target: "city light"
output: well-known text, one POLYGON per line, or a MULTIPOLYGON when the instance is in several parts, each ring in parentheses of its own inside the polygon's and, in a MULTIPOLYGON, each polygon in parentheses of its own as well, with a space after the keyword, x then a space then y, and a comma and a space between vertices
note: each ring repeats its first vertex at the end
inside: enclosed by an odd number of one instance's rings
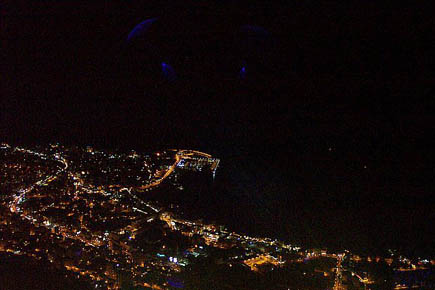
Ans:
MULTIPOLYGON (((324 249, 309 249, 270 238, 253 237, 245 234, 240 234, 215 224, 184 218, 182 212, 172 205, 149 200, 144 197, 157 191, 163 183, 180 188, 183 174, 204 172, 214 177, 220 161, 206 153, 193 150, 169 150, 148 154, 135 153, 116 154, 96 150, 91 147, 71 149, 60 145, 34 150, 2 144, 0 148, 1 160, 0 169, 4 182, 0 185, 9 190, 0 199, 0 230, 5 235, 0 236, 0 251, 12 255, 24 255, 37 260, 43 259, 76 275, 96 288, 120 289, 119 272, 127 273, 135 285, 158 289, 167 289, 166 281, 176 273, 185 271, 199 259, 213 256, 216 250, 222 251, 217 263, 227 265, 229 269, 240 267, 246 271, 259 274, 272 271, 291 269, 300 269, 300 275, 310 277, 316 275, 333 289, 345 289, 343 280, 352 279, 364 286, 380 283, 360 269, 360 265, 381 263, 399 273, 404 273, 428 270, 435 262, 427 258, 412 259, 391 250, 388 257, 361 256, 347 251, 331 253, 324 249), (306 270, 305 263, 313 264, 313 272, 306 270), (320 268, 324 263, 331 264, 330 268, 320 268), (99 169, 104 167, 104 175, 99 169), (154 273, 157 280, 149 274, 154 273)), ((395 289, 404 289, 402 284, 396 282, 395 289)))

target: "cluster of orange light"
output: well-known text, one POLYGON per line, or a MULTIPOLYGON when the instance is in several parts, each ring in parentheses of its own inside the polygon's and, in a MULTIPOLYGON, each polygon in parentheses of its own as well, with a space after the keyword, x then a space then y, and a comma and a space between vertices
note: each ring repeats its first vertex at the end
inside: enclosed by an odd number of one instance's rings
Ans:
POLYGON ((254 258, 249 259, 244 261, 244 265, 245 264, 250 267, 252 271, 258 271, 258 267, 257 266, 264 264, 272 264, 276 266, 280 264, 280 262, 275 258, 269 255, 263 255, 260 255, 254 258))

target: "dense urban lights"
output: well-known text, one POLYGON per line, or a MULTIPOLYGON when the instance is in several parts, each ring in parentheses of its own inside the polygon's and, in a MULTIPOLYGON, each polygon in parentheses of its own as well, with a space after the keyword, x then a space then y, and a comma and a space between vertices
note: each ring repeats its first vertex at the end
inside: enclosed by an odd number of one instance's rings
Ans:
MULTIPOLYGON (((220 160, 208 154, 192 150, 166 150, 147 155, 136 152, 116 153, 96 150, 92 148, 66 147, 59 145, 29 149, 1 144, 0 149, 1 198, 0 251, 13 255, 24 255, 38 260, 45 259, 58 268, 67 270, 96 288, 119 289, 125 276, 135 286, 157 289, 169 289, 194 283, 189 278, 197 263, 209 258, 220 271, 243 270, 244 275, 255 274, 261 279, 263 273, 282 273, 278 276, 289 288, 292 282, 282 279, 289 273, 299 273, 301 282, 307 279, 319 280, 320 286, 312 286, 308 289, 320 289, 325 286, 335 289, 347 289, 346 283, 364 286, 381 285, 388 280, 379 278, 379 274, 371 270, 372 265, 382 265, 399 273, 414 273, 431 269, 435 262, 427 258, 411 259, 392 251, 389 257, 362 256, 346 251, 333 253, 323 249, 307 249, 270 238, 259 238, 237 233, 218 225, 184 218, 182 212, 173 205, 149 200, 145 197, 165 184, 183 194, 180 188, 183 183, 182 175, 186 172, 194 174, 205 173, 214 178, 220 160)), ((403 289, 403 283, 398 280, 393 283, 395 289, 403 289)))

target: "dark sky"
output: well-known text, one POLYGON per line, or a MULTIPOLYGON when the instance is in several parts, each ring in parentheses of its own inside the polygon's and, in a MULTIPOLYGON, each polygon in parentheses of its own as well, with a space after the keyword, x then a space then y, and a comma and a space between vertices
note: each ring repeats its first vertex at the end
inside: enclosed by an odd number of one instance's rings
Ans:
MULTIPOLYGON (((407 240, 406 245, 427 245, 432 239, 433 207, 429 201, 435 188, 433 167, 434 153, 434 62, 430 41, 434 34, 434 21, 426 7, 378 7, 372 4, 354 5, 321 4, 308 2, 283 6, 257 2, 224 1, 195 4, 170 4, 159 1, 115 2, 40 1, 30 4, 3 5, 1 14, 2 60, 1 119, 1 139, 17 144, 42 143, 58 141, 68 144, 92 144, 102 147, 119 147, 146 150, 169 147, 188 147, 210 152, 233 164, 235 180, 240 180, 239 191, 253 199, 263 200, 270 211, 283 212, 297 200, 305 208, 314 207, 301 213, 304 218, 318 220, 314 213, 332 218, 328 225, 313 221, 312 228, 337 226, 354 229, 354 221, 360 222, 355 235, 362 233, 371 241, 378 229, 405 233, 387 235, 390 240, 407 240), (139 22, 152 17, 160 18, 146 40, 126 43, 127 35, 139 22), (261 26, 270 34, 249 36, 238 34, 240 26, 245 24, 261 26), (178 75, 173 83, 163 78, 158 68, 162 61, 170 64, 178 75), (241 80, 237 75, 242 66, 246 66, 246 78, 241 80), (342 221, 346 215, 352 222, 342 221)), ((290 216, 269 213, 271 220, 279 224, 290 216)))

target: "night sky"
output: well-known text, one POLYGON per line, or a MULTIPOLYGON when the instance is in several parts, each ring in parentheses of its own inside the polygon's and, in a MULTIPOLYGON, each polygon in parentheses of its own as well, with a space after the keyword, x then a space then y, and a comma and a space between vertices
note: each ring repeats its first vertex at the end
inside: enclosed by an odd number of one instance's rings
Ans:
POLYGON ((433 252, 433 204, 431 200, 435 187, 433 130, 435 125, 434 60, 429 40, 433 38, 435 22, 427 7, 377 7, 371 4, 355 5, 318 4, 309 2, 282 6, 258 2, 219 1, 172 5, 167 1, 107 2, 39 1, 31 4, 4 5, 1 9, 2 81, 0 134, 2 141, 23 145, 61 142, 67 145, 93 145, 100 148, 122 148, 143 151, 166 148, 190 148, 208 152, 222 159, 223 199, 239 200, 242 214, 227 207, 216 210, 234 221, 236 227, 314 245, 349 247, 356 244, 362 248, 402 247, 414 252, 433 252), (142 37, 128 42, 126 37, 138 23, 155 17, 159 18, 142 37), (162 69, 163 62, 170 70, 162 69))

